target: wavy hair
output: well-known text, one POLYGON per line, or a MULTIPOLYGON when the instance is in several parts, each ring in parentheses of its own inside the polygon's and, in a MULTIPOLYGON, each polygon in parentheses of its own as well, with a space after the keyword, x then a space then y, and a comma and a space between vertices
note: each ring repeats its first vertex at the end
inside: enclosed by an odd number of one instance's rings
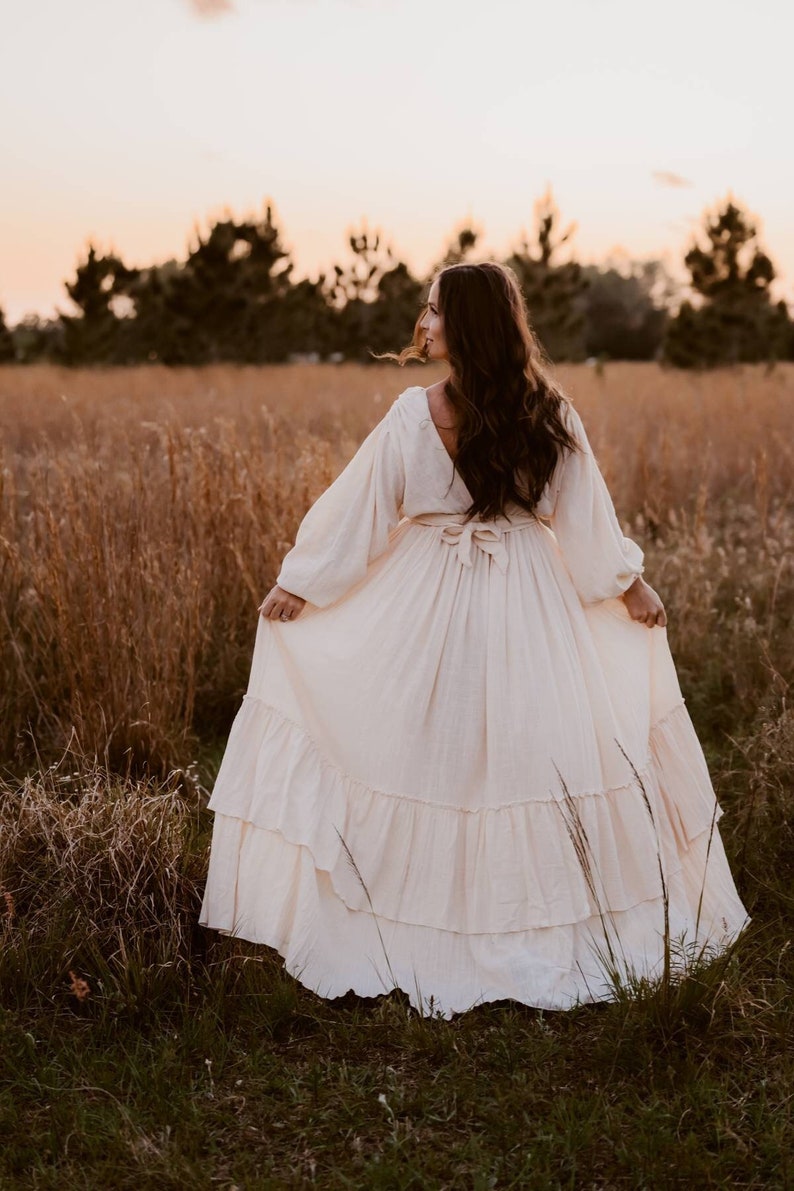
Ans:
MULTIPOLYGON (((460 263, 446 267, 439 272, 439 310, 442 316, 451 374, 444 391, 455 415, 458 447, 454 465, 473 498, 467 514, 488 519, 502 514, 510 501, 533 513, 562 453, 579 449, 562 418, 563 392, 550 375, 548 361, 530 327, 527 309, 517 278, 511 268, 492 262, 477 264, 460 263)), ((389 357, 403 364, 411 360, 426 360, 425 335, 420 325, 424 310, 415 327, 412 344, 389 357)))

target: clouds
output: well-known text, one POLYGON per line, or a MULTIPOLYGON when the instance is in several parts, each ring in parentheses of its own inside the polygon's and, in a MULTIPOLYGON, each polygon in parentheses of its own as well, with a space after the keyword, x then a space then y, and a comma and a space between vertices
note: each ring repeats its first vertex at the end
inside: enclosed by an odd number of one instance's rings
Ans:
POLYGON ((655 182, 661 186, 672 188, 685 188, 690 187, 694 184, 689 180, 671 171, 652 171, 652 176, 655 182))
POLYGON ((235 11, 235 6, 232 0, 188 0, 189 7, 196 16, 206 19, 213 19, 227 15, 235 11))

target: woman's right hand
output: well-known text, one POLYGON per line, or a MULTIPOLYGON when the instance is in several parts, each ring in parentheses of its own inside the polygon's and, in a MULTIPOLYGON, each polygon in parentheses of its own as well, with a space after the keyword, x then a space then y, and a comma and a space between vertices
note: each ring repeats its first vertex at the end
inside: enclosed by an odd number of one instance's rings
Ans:
POLYGON ((657 593, 639 575, 624 593, 622 597, 632 619, 644 624, 650 628, 658 626, 663 628, 667 623, 667 618, 663 603, 657 593))

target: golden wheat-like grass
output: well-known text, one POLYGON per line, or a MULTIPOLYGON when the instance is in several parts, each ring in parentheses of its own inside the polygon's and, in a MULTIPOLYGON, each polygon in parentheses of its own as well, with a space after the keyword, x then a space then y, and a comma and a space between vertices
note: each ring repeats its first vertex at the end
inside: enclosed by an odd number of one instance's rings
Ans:
MULTIPOLYGON (((303 514, 404 387, 436 379, 430 368, 331 366, 311 367, 69 370, 46 366, 0 369, 0 423, 4 427, 0 500, 0 753, 18 769, 70 742, 111 765, 164 770, 184 762, 199 738, 222 738, 245 683, 259 602, 271 585, 303 514)), ((794 367, 732 369, 698 376, 641 364, 560 368, 559 376, 584 418, 623 520, 648 552, 648 571, 674 612, 671 631, 686 675, 727 658, 732 695, 754 700, 787 670, 790 655, 779 639, 792 604, 794 367)))

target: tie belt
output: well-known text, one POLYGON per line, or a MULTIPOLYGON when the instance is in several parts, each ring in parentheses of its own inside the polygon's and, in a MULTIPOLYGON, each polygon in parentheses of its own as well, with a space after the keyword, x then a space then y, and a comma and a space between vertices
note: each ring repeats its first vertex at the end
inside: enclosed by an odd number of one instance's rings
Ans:
POLYGON ((442 528, 441 540, 456 549, 458 559, 463 566, 472 567, 472 546, 474 545, 491 557, 501 572, 505 573, 508 563, 508 556, 504 541, 505 534, 537 523, 537 519, 531 514, 523 512, 510 518, 502 517, 486 520, 465 520, 465 515, 439 512, 420 515, 410 518, 414 523, 442 528))

